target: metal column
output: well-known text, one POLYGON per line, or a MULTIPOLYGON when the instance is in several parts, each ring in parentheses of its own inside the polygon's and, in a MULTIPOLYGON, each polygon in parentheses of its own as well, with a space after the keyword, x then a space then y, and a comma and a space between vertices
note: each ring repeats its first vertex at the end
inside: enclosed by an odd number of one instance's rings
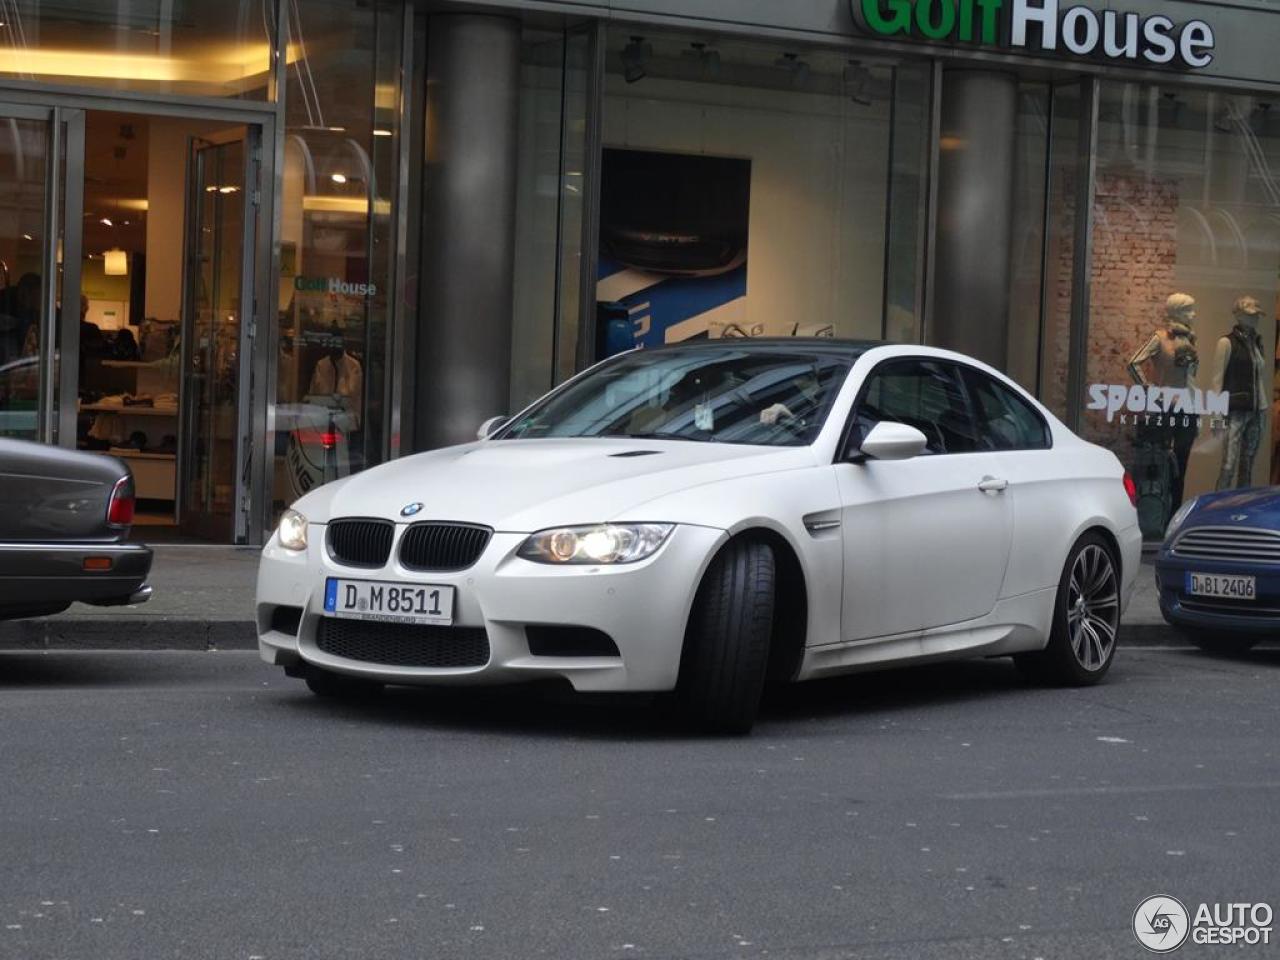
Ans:
POLYGON ((440 13, 429 20, 421 284, 416 349, 415 446, 419 451, 474 439, 476 430, 486 418, 508 412, 511 359, 511 322, 515 250, 520 22, 500 16, 440 13))
POLYGON ((1017 79, 1011 74, 989 71, 947 69, 942 95, 933 308, 928 340, 934 345, 961 350, 1001 369, 1006 364, 1010 308, 1010 259, 1014 209, 1014 170, 1016 155, 1017 79))

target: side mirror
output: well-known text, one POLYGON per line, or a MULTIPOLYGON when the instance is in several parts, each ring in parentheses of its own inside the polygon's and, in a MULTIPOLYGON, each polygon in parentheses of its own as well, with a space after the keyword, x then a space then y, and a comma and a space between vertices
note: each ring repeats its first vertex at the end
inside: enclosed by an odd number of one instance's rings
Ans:
POLYGON ((913 459, 921 455, 927 447, 928 442, 926 436, 919 430, 909 425, 891 422, 879 422, 870 431, 858 452, 862 458, 887 461, 903 461, 913 459))
POLYGON ((507 423, 508 418, 505 414, 487 419, 480 427, 477 432, 477 439, 482 440, 486 440, 503 426, 507 423))

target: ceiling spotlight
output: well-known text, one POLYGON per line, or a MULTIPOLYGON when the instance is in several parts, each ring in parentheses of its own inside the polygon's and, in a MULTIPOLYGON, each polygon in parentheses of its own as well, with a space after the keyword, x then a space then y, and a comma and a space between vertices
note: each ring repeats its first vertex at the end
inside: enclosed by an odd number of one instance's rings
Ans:
POLYGON ((331 176, 331 180, 336 184, 342 185, 347 183, 347 178, 345 174, 341 173, 333 173, 331 176))
POLYGON ((850 60, 844 69, 843 76, 849 98, 854 102, 864 106, 871 106, 873 102, 870 90, 872 79, 871 71, 858 60, 850 60))
POLYGON ((633 84, 647 77, 647 68, 649 60, 653 57, 653 47, 641 37, 633 36, 628 44, 623 50, 621 56, 624 69, 624 79, 629 84, 633 84))
POLYGON ((792 53, 785 53, 775 61, 775 66, 789 74, 793 86, 803 86, 809 79, 811 68, 807 62, 800 59, 798 54, 792 53))
POLYGON ((99 223, 103 225, 109 227, 113 227, 114 225, 113 221, 110 218, 104 217, 99 219, 99 223))
POLYGON ((719 52, 713 49, 709 49, 706 43, 700 42, 692 42, 688 50, 682 51, 682 57, 696 62, 705 76, 712 78, 719 77, 721 66, 721 58, 719 52))

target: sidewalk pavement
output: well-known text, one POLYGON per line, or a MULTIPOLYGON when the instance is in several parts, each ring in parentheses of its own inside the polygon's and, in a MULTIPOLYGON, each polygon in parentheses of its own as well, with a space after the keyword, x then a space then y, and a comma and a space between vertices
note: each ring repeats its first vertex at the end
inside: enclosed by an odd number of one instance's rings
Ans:
MULTIPOLYGON (((155 545, 152 575, 153 596, 147 603, 131 607, 99 608, 74 603, 68 611, 53 617, 0 623, 0 650, 83 649, 143 649, 200 650, 255 649, 254 604, 258 551, 253 548, 213 546, 155 545)), ((1160 616, 1151 563, 1144 562, 1135 596, 1124 619, 1123 642, 1130 645, 1159 645, 1182 642, 1160 616)))

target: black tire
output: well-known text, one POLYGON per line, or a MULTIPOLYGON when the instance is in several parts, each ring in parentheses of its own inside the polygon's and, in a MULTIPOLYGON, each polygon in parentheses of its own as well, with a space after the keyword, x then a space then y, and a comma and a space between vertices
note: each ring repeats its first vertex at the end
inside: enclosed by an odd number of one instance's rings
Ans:
POLYGON ((305 677, 306 684, 312 693, 322 698, 352 702, 371 699, 382 691, 384 685, 377 682, 324 670, 313 666, 308 666, 305 677))
POLYGON ((1085 686, 1099 683, 1110 670, 1117 647, 1120 625, 1120 565, 1110 544, 1101 534, 1091 532, 1083 536, 1070 551, 1059 583, 1050 638, 1044 650, 1013 657, 1019 669, 1033 681, 1062 686, 1085 686))
POLYGON ((766 679, 775 606, 776 572, 773 549, 765 543, 746 540, 730 542, 716 557, 699 586, 685 639, 678 691, 684 710, 700 727, 717 733, 746 734, 751 730, 757 716, 766 679))
POLYGON ((1260 642, 1261 638, 1252 636, 1184 628, 1180 631, 1191 643, 1208 653, 1229 656, 1237 656, 1247 653, 1260 642))

